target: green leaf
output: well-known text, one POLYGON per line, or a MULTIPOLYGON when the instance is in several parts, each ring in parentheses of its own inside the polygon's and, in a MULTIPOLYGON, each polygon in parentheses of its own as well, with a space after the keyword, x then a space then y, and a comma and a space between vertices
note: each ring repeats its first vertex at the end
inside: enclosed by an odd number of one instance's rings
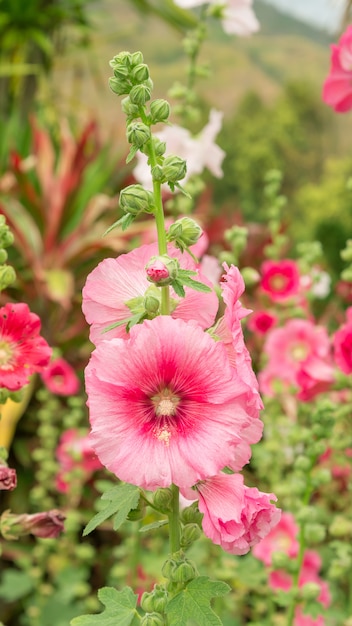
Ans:
POLYGON ((8 602, 14 602, 29 594, 34 589, 34 582, 27 573, 15 570, 10 570, 10 569, 3 572, 0 588, 0 597, 4 599, 8 602))
POLYGON ((168 524, 168 520, 164 519, 165 520, 159 520, 146 525, 141 527, 138 531, 142 533, 150 531, 148 530, 153 530, 161 527, 167 524, 168 524))
POLYGON ((171 284, 176 294, 181 297, 185 297, 185 291, 182 285, 182 283, 177 280, 174 280, 171 284))
POLYGON ((130 511, 131 510, 136 508, 138 504, 140 496, 140 491, 137 486, 126 483, 121 483, 104 493, 101 497, 102 500, 108 500, 108 503, 106 507, 95 515, 86 526, 83 532, 83 536, 85 536, 94 530, 99 525, 115 514, 113 525, 114 530, 116 531, 126 519, 130 511))
POLYGON ((126 164, 130 163, 130 162, 135 156, 138 150, 138 148, 134 145, 132 145, 130 149, 129 153, 126 159, 126 164))
POLYGON ((135 216, 131 214, 124 214, 120 219, 115 222, 103 233, 103 237, 104 237, 108 234, 115 228, 120 227, 123 231, 127 229, 133 222, 136 216, 135 216))
POLYGON ((184 277, 186 278, 181 278, 183 285, 185 285, 197 291, 204 292, 210 292, 212 291, 210 287, 201 282, 195 281, 188 277, 184 277))
POLYGON ((135 619, 136 615, 137 596, 129 586, 119 591, 111 587, 104 587, 98 591, 98 598, 105 607, 103 613, 96 615, 86 615, 77 617, 71 620, 70 626, 130 626, 138 623, 135 619))
POLYGON ((195 626, 222 626, 222 621, 213 611, 210 604, 211 598, 223 596, 229 592, 230 588, 226 583, 219 581, 213 581, 205 576, 201 576, 190 582, 185 589, 174 597, 167 605, 166 612, 169 617, 169 621, 172 626, 187 626, 191 623, 195 626))

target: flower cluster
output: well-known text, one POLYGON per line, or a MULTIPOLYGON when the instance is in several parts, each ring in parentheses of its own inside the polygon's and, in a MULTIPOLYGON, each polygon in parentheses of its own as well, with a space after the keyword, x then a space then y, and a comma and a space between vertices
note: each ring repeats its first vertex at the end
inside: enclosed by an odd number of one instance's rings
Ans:
MULTIPOLYGON (((243 554, 277 523, 280 513, 271 502, 276 496, 245 487, 241 476, 222 474, 226 466, 237 472, 250 460, 250 446, 260 439, 263 427, 258 413, 262 407, 257 383, 243 337, 240 320, 247 313, 238 300, 244 289, 243 281, 237 268, 226 266, 221 285, 226 309, 224 315, 209 332, 203 332, 214 324, 219 301, 213 291, 201 293, 189 289, 182 300, 171 293, 173 313, 169 315, 158 315, 157 305, 152 315, 126 330, 126 319, 133 308, 152 297, 157 300, 154 289, 151 293, 144 266, 156 250, 153 243, 114 259, 105 259, 88 277, 83 293, 83 310, 91 327, 91 338, 96 346, 85 372, 91 427, 91 443, 101 462, 122 480, 148 490, 177 485, 185 497, 199 495, 199 508, 204 513, 203 526, 206 535, 232 553, 243 554), (112 327, 116 320, 123 322, 104 334, 104 326, 112 327)), ((190 267, 192 262, 186 255, 170 250, 183 266, 190 267)))

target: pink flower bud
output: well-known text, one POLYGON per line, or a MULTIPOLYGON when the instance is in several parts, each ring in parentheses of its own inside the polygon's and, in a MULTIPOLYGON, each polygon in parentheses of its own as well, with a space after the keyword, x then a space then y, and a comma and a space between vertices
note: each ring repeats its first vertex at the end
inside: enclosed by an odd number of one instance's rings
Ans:
POLYGON ((56 538, 64 529, 64 525, 65 515, 56 508, 47 512, 42 512, 34 514, 22 514, 16 515, 6 510, 2 515, 0 521, 1 534, 5 539, 14 540, 25 535, 31 534, 40 538, 56 538))
POLYGON ((149 279, 153 282, 158 282, 161 280, 169 278, 169 271, 165 264, 164 264, 160 259, 156 258, 150 262, 146 267, 146 272, 149 279))
POLYGON ((4 465, 0 465, 0 490, 12 490, 16 488, 17 484, 17 479, 16 470, 8 467, 4 465))

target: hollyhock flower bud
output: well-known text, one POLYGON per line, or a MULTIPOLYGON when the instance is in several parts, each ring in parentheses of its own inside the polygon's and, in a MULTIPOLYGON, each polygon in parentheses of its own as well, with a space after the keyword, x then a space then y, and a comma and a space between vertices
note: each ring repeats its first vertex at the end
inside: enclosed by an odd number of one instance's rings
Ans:
POLYGON ((160 140, 158 137, 154 136, 153 139, 153 143, 156 156, 161 156, 165 153, 166 149, 166 142, 160 140))
POLYGON ((177 564, 177 562, 173 559, 167 559, 164 563, 162 567, 162 573, 163 577, 164 577, 171 580, 173 576, 173 572, 175 571, 177 564))
POLYGON ((127 117, 132 118, 138 117, 138 111, 139 111, 138 107, 134 104, 132 104, 130 99, 127 95, 121 102, 122 111, 127 117))
POLYGON ((170 226, 168 230, 167 237, 169 241, 181 242, 184 246, 188 247, 193 245, 197 243, 203 232, 201 227, 196 221, 189 217, 184 217, 177 220, 172 224, 170 226))
POLYGON ((17 479, 16 470, 8 467, 5 465, 0 465, 0 490, 7 490, 11 491, 16 488, 17 484, 17 479))
POLYGON ((12 514, 6 511, 1 517, 1 521, 0 528, 2 536, 6 539, 17 539, 22 536, 31 534, 40 538, 56 538, 64 529, 65 514, 56 509, 46 512, 42 512, 34 514, 22 514, 18 515, 12 514))
POLYGON ((110 77, 108 83, 109 81, 109 86, 112 91, 117 95, 121 96, 122 95, 129 94, 131 89, 131 86, 129 82, 121 80, 115 77, 110 77))
POLYGON ((145 190, 139 183, 125 187, 120 193, 119 202, 120 207, 125 213, 129 213, 133 215, 137 215, 142 212, 150 213, 154 207, 154 197, 152 192, 145 190))
POLYGON ((170 488, 165 488, 163 489, 157 489, 154 494, 153 499, 154 506, 159 510, 163 512, 167 512, 167 511, 171 510, 171 505, 173 498, 173 494, 170 488))
MULTIPOLYGON (((118 66, 122 66, 131 67, 132 63, 132 56, 130 52, 126 51, 121 51, 120 53, 114 56, 112 60, 110 60, 109 64, 113 69, 118 66)), ((143 60, 139 62, 143 62, 143 60)))
POLYGON ((197 523, 190 523, 192 524, 187 524, 183 527, 182 532, 182 534, 181 543, 184 548, 188 548, 195 541, 201 536, 201 531, 197 523))
POLYGON ((0 267, 0 291, 2 291, 8 287, 10 285, 16 280, 16 275, 15 271, 12 266, 8 265, 3 265, 1 266, 0 267))
POLYGON ((140 626, 164 626, 165 622, 164 619, 160 613, 152 612, 154 613, 148 613, 144 616, 143 617, 140 623, 140 626))
POLYGON ((145 144, 149 140, 151 135, 150 130, 148 126, 141 122, 133 122, 127 126, 127 138, 128 142, 139 148, 145 144))
POLYGON ((159 122, 165 122, 169 118, 170 112, 170 105, 166 100, 162 99, 155 99, 150 104, 150 112, 152 123, 155 124, 159 122))
POLYGON ((130 63, 131 67, 134 67, 144 63, 144 58, 142 52, 138 51, 131 54, 130 55, 130 63))
POLYGON ((184 561, 176 565, 172 572, 171 580, 174 582, 180 582, 184 583, 194 579, 198 575, 196 567, 193 562, 186 558, 184 561))
POLYGON ((147 65, 143 63, 138 63, 140 64, 135 65, 132 70, 130 74, 132 81, 139 84, 149 79, 150 73, 149 75, 149 70, 148 65, 147 65))
POLYGON ((129 94, 131 102, 139 107, 144 105, 151 97, 151 90, 149 86, 144 83, 136 85, 130 90, 129 94))
POLYGON ((170 155, 165 158, 162 166, 163 170, 164 179, 168 182, 175 183, 185 178, 187 171, 187 164, 185 160, 175 155, 170 155))
POLYGON ((168 595, 166 589, 160 585, 155 585, 153 591, 150 593, 145 592, 142 596, 141 601, 141 606, 143 610, 150 613, 152 612, 163 613, 166 607, 168 599, 168 595))
POLYGON ((148 280, 160 286, 170 285, 176 277, 179 266, 177 259, 169 257, 166 255, 152 257, 146 266, 146 271, 148 280))
POLYGON ((128 81, 130 71, 129 70, 126 66, 122 65, 117 65, 113 68, 114 70, 114 76, 121 81, 128 81))
POLYGON ((152 316, 158 313, 160 306, 160 300, 156 297, 152 295, 147 295, 144 299, 144 307, 147 314, 152 316))

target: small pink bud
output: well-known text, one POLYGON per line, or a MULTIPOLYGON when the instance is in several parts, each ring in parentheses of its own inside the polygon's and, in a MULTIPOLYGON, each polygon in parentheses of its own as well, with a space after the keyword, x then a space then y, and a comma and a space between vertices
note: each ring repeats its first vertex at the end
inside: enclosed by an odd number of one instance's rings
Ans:
POLYGON ((41 512, 34 514, 13 514, 9 511, 5 511, 2 515, 0 521, 0 531, 2 536, 6 539, 13 540, 25 535, 31 534, 40 538, 56 538, 64 529, 65 514, 56 509, 45 512, 41 512))
POLYGON ((16 470, 8 467, 4 465, 0 465, 0 490, 14 490, 17 485, 17 479, 16 470))
POLYGON ((169 271, 165 264, 161 260, 156 258, 149 263, 146 267, 147 277, 153 282, 158 282, 161 280, 169 278, 169 271))

